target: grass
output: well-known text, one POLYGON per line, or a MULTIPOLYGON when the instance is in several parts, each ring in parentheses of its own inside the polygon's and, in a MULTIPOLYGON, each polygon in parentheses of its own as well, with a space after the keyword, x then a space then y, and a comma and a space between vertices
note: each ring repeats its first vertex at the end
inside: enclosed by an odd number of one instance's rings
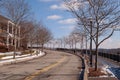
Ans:
POLYGON ((96 72, 94 68, 89 68, 89 72, 88 76, 91 77, 97 77, 105 75, 108 75, 100 68, 98 68, 96 72))

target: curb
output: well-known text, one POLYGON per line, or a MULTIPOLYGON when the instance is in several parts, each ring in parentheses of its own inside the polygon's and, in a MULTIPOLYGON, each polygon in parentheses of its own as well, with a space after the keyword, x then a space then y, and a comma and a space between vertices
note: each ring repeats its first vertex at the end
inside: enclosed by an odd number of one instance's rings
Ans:
POLYGON ((77 54, 73 54, 81 58, 82 62, 82 69, 80 74, 79 75, 79 79, 77 80, 88 80, 88 68, 85 58, 77 54))

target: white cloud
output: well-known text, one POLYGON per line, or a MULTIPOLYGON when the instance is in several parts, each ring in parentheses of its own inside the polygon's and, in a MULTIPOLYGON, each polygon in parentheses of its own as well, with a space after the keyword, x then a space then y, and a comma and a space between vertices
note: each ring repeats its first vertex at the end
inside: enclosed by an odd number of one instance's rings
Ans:
POLYGON ((73 7, 71 8, 78 9, 80 7, 86 7, 84 6, 88 4, 88 1, 84 1, 80 0, 82 1, 78 0, 70 0, 67 5, 73 7))
POLYGON ((76 24, 74 23, 78 20, 75 18, 68 18, 70 19, 66 19, 58 21, 58 23, 63 24, 76 24))
POLYGON ((56 10, 60 9, 58 10, 67 10, 67 7, 63 4, 65 3, 61 3, 60 5, 53 4, 55 5, 50 6, 50 9, 56 10))
POLYGON ((46 2, 56 1, 60 1, 58 0, 41 0, 39 1, 46 2))
POLYGON ((69 8, 67 6, 70 6, 76 10, 78 10, 79 7, 82 7, 80 8, 85 7, 85 5, 89 4, 85 1, 81 2, 79 2, 76 0, 72 0, 70 1, 69 1, 67 5, 65 4, 67 3, 61 3, 58 5, 55 4, 50 6, 50 9, 56 10, 60 9, 58 10, 69 10, 69 8))
POLYGON ((52 9, 58 9, 59 8, 58 5, 53 5, 49 7, 52 9))
POLYGON ((55 15, 50 15, 52 16, 48 16, 47 19, 55 20, 63 18, 61 16, 55 15))
POLYGON ((115 40, 112 38, 110 38, 108 39, 101 44, 100 47, 100 48, 104 48, 108 49, 113 48, 119 48, 120 46, 119 40, 115 40))

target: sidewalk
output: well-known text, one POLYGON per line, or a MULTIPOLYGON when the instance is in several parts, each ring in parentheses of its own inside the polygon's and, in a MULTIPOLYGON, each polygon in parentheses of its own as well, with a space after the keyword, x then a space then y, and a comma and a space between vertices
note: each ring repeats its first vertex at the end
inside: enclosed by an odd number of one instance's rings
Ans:
POLYGON ((0 66, 10 64, 21 62, 33 59, 44 56, 45 54, 46 53, 39 51, 41 52, 37 55, 33 54, 35 55, 29 55, 31 54, 27 55, 29 54, 26 55, 18 56, 17 55, 15 59, 12 59, 13 56, 5 57, 3 57, 0 61, 0 66))

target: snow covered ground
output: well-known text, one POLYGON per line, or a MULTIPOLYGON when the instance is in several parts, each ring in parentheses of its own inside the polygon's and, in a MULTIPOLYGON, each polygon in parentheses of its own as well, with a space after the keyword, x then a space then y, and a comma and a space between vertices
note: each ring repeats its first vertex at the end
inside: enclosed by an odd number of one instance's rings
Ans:
MULTIPOLYGON (((40 51, 38 54, 39 55, 34 55, 30 56, 30 54, 19 56, 19 55, 15 57, 17 58, 13 59, 12 60, 13 56, 11 56, 3 57, 0 62, 0 65, 8 64, 20 62, 24 61, 29 60, 40 57, 44 55, 45 55, 45 53, 40 51), (5 61, 5 59, 6 59, 6 60, 5 61)), ((35 50, 35 52, 36 52, 36 51, 35 50)), ((37 50, 37 52, 38 52, 38 51, 37 50)))
POLYGON ((108 75, 100 76, 103 77, 109 77, 107 76, 111 77, 115 77, 115 75, 109 70, 109 66, 107 65, 103 65, 102 70, 103 68, 103 70, 106 74, 110 74, 108 75))
MULTIPOLYGON (((13 55, 15 53, 13 52, 7 52, 3 53, 0 53, 0 55, 13 55)), ((21 52, 16 52, 16 54, 21 54, 21 52)))
MULTIPOLYGON (((3 60, 12 59, 13 57, 14 52, 9 52, 11 53, 7 52, 6 54, 4 52, 4 55, 10 54, 12 55, 10 56, 2 57, 1 60, 3 60)), ((16 58, 20 58, 30 56, 30 54, 21 55, 20 56, 21 52, 15 52, 16 54, 20 54, 15 56, 16 58)), ((34 53, 31 54, 34 54, 36 53, 36 51, 35 49, 34 53)), ((41 51, 40 52, 41 54, 41 51)))
POLYGON ((115 64, 113 64, 115 63, 111 61, 103 58, 101 57, 99 57, 98 60, 98 62, 103 64, 103 67, 102 68, 110 74, 112 74, 108 76, 115 77, 116 77, 120 80, 120 66, 115 64))

